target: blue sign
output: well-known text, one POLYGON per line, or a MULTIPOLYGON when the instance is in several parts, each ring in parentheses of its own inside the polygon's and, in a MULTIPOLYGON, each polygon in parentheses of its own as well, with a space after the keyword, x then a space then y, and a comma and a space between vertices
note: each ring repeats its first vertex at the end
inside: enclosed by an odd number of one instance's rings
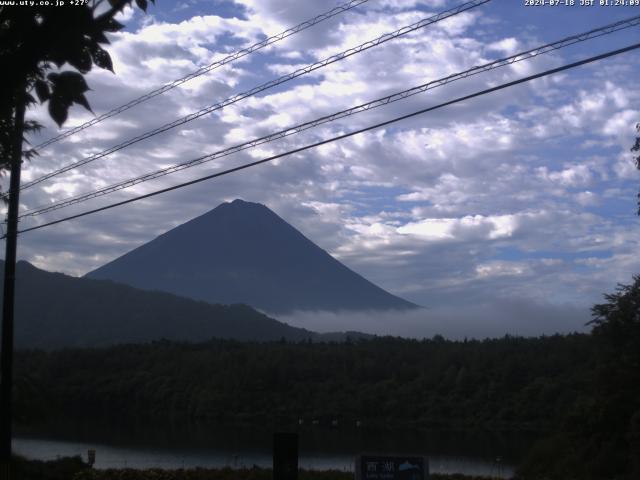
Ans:
POLYGON ((426 480, 429 476, 429 469, 428 462, 424 457, 382 456, 374 456, 365 455, 360 456, 356 464, 356 480, 426 480))

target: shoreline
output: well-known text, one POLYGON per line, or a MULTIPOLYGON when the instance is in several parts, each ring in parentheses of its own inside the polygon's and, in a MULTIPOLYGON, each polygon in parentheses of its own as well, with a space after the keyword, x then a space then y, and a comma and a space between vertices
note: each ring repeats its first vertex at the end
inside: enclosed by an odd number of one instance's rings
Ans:
MULTIPOLYGON (((141 469, 128 468, 114 469, 98 469, 92 468, 78 456, 72 457, 66 457, 49 461, 31 460, 15 456, 13 470, 20 479, 27 480, 109 480, 115 478, 122 480, 260 480, 272 480, 273 476, 272 469, 257 467, 237 469, 225 468, 197 468, 163 469, 159 468, 141 469)), ((353 480, 354 476, 353 472, 345 472, 337 470, 314 470, 298 469, 298 480, 353 480)), ((462 474, 447 474, 431 473, 427 479, 432 480, 489 480, 496 477, 466 475, 462 474)))

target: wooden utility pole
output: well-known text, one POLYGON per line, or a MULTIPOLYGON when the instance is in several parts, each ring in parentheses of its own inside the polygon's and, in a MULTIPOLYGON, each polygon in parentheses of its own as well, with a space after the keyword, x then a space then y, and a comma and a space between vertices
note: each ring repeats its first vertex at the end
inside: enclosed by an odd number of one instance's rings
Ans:
POLYGON ((12 477, 10 472, 12 443, 12 395, 13 373, 14 307, 15 281, 19 198, 25 109, 24 92, 18 91, 16 95, 16 101, 13 136, 11 145, 9 197, 5 251, 5 269, 4 274, 2 320, 2 332, 0 360, 0 480, 8 480, 12 477))

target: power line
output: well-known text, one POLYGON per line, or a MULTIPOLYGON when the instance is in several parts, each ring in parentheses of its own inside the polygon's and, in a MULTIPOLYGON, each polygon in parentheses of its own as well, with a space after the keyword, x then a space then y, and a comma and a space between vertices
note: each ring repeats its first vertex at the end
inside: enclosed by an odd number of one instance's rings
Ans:
POLYGON ((376 38, 317 62, 265 83, 250 90, 233 96, 219 103, 205 107, 198 111, 135 137, 110 148, 79 161, 65 166, 35 179, 22 185, 21 190, 27 189, 48 179, 94 161, 123 149, 136 143, 191 121, 274 87, 311 72, 402 36, 484 4, 492 0, 473 0, 435 15, 376 38))
POLYGON ((92 126, 166 92, 195 78, 264 48, 342 13, 350 10, 369 1, 370 0, 352 0, 328 11, 246 48, 234 52, 219 60, 198 69, 178 79, 137 98, 123 105, 113 109, 78 126, 70 129, 34 147, 36 150, 44 148, 63 139, 92 126))
POLYGON ((640 42, 626 47, 588 58, 583 60, 545 71, 480 91, 404 115, 360 129, 272 156, 256 161, 248 163, 196 179, 149 193, 70 216, 57 220, 21 230, 17 233, 23 233, 43 228, 96 213, 172 191, 208 180, 226 175, 278 159, 287 156, 350 137, 432 111, 451 105, 530 81, 577 67, 640 48, 640 42))
POLYGON ((47 205, 41 206, 30 210, 22 214, 20 218, 47 213, 111 193, 220 158, 310 129, 320 125, 389 104, 452 82, 554 51, 577 43, 582 42, 634 26, 640 25, 640 15, 623 20, 578 34, 488 63, 436 80, 399 92, 307 122, 272 133, 231 147, 162 169, 151 172, 110 185, 96 190, 47 205))

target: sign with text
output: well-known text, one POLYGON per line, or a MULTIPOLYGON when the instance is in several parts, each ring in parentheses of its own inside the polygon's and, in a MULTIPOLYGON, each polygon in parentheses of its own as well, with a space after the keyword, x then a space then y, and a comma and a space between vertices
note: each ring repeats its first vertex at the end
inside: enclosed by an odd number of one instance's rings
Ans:
POLYGON ((356 464, 356 480, 427 480, 429 477, 429 468, 428 461, 425 457, 405 456, 395 456, 363 455, 358 457, 356 464))

